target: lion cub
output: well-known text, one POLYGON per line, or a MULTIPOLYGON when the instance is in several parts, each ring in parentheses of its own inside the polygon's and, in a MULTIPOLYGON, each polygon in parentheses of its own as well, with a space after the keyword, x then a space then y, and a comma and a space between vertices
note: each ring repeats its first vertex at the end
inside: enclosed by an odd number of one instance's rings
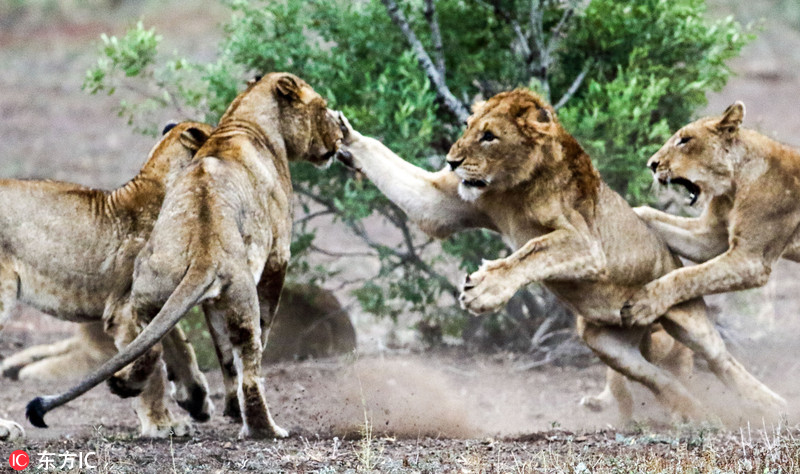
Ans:
POLYGON ((287 431, 275 424, 267 407, 260 371, 263 347, 270 324, 276 310, 290 254, 292 191, 288 161, 305 160, 317 165, 326 164, 335 153, 342 136, 336 117, 328 112, 325 100, 302 80, 288 73, 273 73, 254 83, 234 100, 191 164, 170 185, 150 238, 136 260, 132 292, 127 306, 132 318, 151 323, 129 345, 88 378, 62 396, 38 398, 29 404, 28 413, 32 423, 41 427, 46 411, 73 399, 144 354, 116 376, 114 385, 121 390, 136 390, 149 375, 159 352, 154 345, 193 305, 202 304, 226 374, 234 374, 236 381, 225 378, 227 393, 235 386, 243 421, 240 437, 286 437, 287 431), (270 303, 259 312, 259 299, 270 303))
MULTIPOLYGON (((115 191, 102 191, 64 182, 0 179, 0 319, 0 330, 18 301, 61 319, 92 324, 120 347, 127 343, 125 334, 136 322, 126 318, 119 312, 120 302, 127 300, 132 279, 134 260, 152 229, 168 184, 189 162, 211 132, 210 126, 192 121, 166 127, 162 139, 152 150, 140 173, 125 185, 115 191)), ((167 362, 178 381, 178 403, 189 411, 194 418, 203 421, 209 419, 213 410, 205 378, 197 366, 194 351, 179 328, 175 328, 166 339, 167 362)), ((171 431, 185 435, 189 426, 183 421, 173 419, 163 400, 164 387, 154 379, 138 402, 137 408, 143 436, 167 436, 171 431)), ((22 429, 9 423, 5 430, 0 427, 0 439, 22 435, 22 429)))
POLYGON ((664 184, 670 182, 684 186, 689 193, 691 205, 701 199, 707 204, 701 216, 697 218, 676 217, 647 207, 637 208, 636 212, 658 233, 663 237, 672 251, 690 260, 704 263, 675 270, 651 282, 631 297, 621 311, 627 325, 647 324, 675 305, 692 298, 708 294, 747 289, 764 285, 768 280, 773 263, 781 257, 800 262, 800 153, 757 132, 740 127, 745 115, 744 103, 737 102, 727 108, 721 116, 702 118, 678 130, 648 162, 656 180, 664 184))

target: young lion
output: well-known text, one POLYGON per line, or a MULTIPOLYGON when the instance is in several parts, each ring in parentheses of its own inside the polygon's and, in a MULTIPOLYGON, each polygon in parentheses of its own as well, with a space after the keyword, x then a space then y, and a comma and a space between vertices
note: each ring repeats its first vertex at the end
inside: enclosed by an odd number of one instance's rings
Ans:
MULTIPOLYGON (((583 339, 611 368, 647 386, 674 413, 697 419, 704 413, 699 403, 673 375, 644 359, 638 345, 649 333, 650 327, 621 328, 618 307, 640 287, 680 265, 660 239, 632 211, 625 201, 602 182, 590 159, 574 138, 560 126, 551 107, 529 90, 502 93, 476 106, 462 137, 453 145, 447 158, 450 169, 431 174, 406 162, 375 140, 351 131, 345 137, 339 159, 366 174, 388 198, 400 206, 426 233, 440 238, 462 229, 482 227, 499 232, 518 249, 506 258, 485 262, 479 270, 467 277, 461 299, 463 306, 476 314, 499 309, 522 286, 540 280, 582 317, 578 325, 583 339)), ((671 335, 704 357, 720 379, 769 412, 784 406, 784 400, 755 379, 727 351, 722 340, 706 316, 703 299, 695 299, 670 309, 659 321, 671 335)))
MULTIPOLYGON (((121 188, 108 192, 60 182, 23 180, 0 180, 0 314, 0 330, 18 300, 61 319, 96 324, 120 345, 134 321, 124 318, 118 311, 119 303, 127 298, 132 279, 134 260, 149 234, 159 210, 166 187, 180 169, 187 165, 210 132, 212 127, 201 123, 185 122, 166 130, 163 138, 152 150, 140 173, 121 188)), ((197 366, 194 351, 177 327, 166 340, 167 362, 178 380, 178 403, 189 411, 194 418, 203 421, 209 419, 213 410, 205 378, 197 366)), ((137 412, 140 418, 142 436, 167 436, 171 431, 183 435, 188 429, 187 422, 173 419, 163 400, 164 387, 154 379, 138 403, 137 412)), ((20 425, 3 420, 0 424, 0 438, 22 436, 20 425)))
POLYGON ((647 324, 676 304, 703 295, 757 287, 767 282, 773 263, 781 257, 800 262, 800 153, 754 131, 740 127, 745 115, 744 103, 735 102, 719 117, 705 117, 687 125, 674 134, 659 151, 649 159, 648 164, 658 182, 681 184, 689 191, 692 205, 702 197, 708 204, 699 218, 682 218, 644 207, 635 209, 665 240, 674 252, 692 261, 705 263, 675 270, 646 285, 631 297, 621 311, 626 323, 632 325, 647 324))
POLYGON ((42 418, 47 411, 78 396, 141 356, 145 355, 111 379, 118 390, 136 391, 149 375, 158 352, 154 345, 193 305, 202 304, 221 358, 227 393, 237 393, 243 421, 241 437, 285 437, 289 433, 275 424, 268 410, 260 374, 263 345, 279 299, 288 262, 291 236, 291 207, 292 191, 288 161, 302 159, 318 165, 326 164, 336 151, 342 135, 335 116, 329 113, 324 99, 302 80, 288 73, 271 73, 253 84, 235 99, 191 164, 169 186, 159 217, 146 244, 136 259, 133 284, 128 308, 134 319, 151 323, 129 345, 88 378, 62 396, 35 399, 28 407, 28 417, 35 426, 44 426, 42 418), (270 303, 259 313, 259 300, 270 303))

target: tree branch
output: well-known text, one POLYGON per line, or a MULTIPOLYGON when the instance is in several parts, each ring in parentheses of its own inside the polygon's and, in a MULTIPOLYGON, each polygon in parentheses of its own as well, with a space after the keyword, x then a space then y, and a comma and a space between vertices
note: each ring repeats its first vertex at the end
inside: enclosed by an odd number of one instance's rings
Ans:
POLYGON ((557 110, 564 106, 573 96, 577 91, 583 82, 593 63, 590 59, 584 66, 582 70, 558 102, 553 106, 555 110, 557 110))
POLYGON ((429 25, 434 49, 434 55, 437 69, 442 78, 446 78, 446 70, 441 33, 439 26, 438 17, 433 0, 425 0, 425 9, 424 13, 429 25))
POLYGON ((494 14, 508 24, 512 29, 519 45, 520 51, 527 65, 531 59, 531 50, 529 46, 528 41, 518 21, 510 16, 506 11, 501 8, 499 0, 492 0, 488 1, 484 1, 484 3, 492 7, 494 14))
POLYGON ((394 0, 381 0, 394 24, 400 29, 406 38, 426 74, 433 85, 436 92, 439 97, 443 102, 446 108, 457 117, 459 121, 465 122, 469 116, 469 112, 466 106, 454 96, 447 86, 444 78, 439 72, 420 41, 412 30, 405 16, 394 0))

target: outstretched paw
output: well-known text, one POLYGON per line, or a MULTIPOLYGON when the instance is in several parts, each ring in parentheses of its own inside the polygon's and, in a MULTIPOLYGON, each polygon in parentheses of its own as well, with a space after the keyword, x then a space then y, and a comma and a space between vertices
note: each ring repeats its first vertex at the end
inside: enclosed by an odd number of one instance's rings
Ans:
POLYGON ((517 287, 505 274, 501 267, 493 262, 485 262, 480 269, 466 277, 459 300, 461 307, 476 315, 501 310, 516 291, 517 287))

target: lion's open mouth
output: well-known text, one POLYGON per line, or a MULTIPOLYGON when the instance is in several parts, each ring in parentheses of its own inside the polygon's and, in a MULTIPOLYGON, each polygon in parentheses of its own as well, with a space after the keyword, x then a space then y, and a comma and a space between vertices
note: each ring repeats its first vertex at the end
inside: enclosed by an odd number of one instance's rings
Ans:
POLYGON ((466 179, 461 181, 461 183, 465 186, 470 187, 481 188, 486 187, 488 183, 486 181, 482 180, 466 180, 466 179))
POLYGON ((685 178, 680 177, 669 180, 670 183, 682 186, 688 191, 689 195, 689 206, 693 206, 697 201, 701 192, 700 187, 691 181, 685 178))

